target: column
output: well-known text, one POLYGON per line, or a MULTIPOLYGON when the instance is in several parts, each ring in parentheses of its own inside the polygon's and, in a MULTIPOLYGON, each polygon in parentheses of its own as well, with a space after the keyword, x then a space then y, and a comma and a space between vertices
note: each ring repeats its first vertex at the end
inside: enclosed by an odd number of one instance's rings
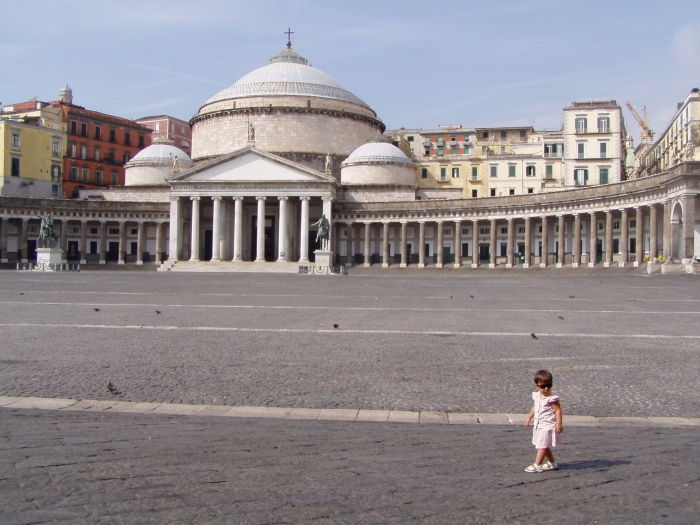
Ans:
POLYGON ((529 268, 532 260, 532 240, 531 221, 531 217, 525 217, 525 255, 524 261, 523 268, 529 268))
POLYGON ((455 223, 455 244, 454 267, 458 269, 461 265, 461 248, 462 244, 461 239, 461 221, 457 220, 455 223))
POLYGON ((542 235, 541 239, 542 245, 542 253, 540 259, 540 268, 545 268, 548 264, 548 245, 549 241, 548 228, 548 217, 544 216, 541 218, 542 224, 542 235))
POLYGON ((596 216, 595 212, 590 212, 590 235, 589 242, 590 242, 588 267, 594 267, 596 263, 597 257, 597 227, 596 216))
POLYGON ((371 223, 367 222, 365 224, 365 231, 364 254, 364 267, 371 267, 371 247, 370 243, 371 233, 371 223))
POLYGON ((256 257, 255 262, 265 262, 265 202, 266 198, 258 195, 257 200, 257 227, 256 250, 256 257))
POLYGON ((610 267, 612 263, 613 257, 613 219, 612 210, 606 211, 605 236, 605 254, 604 267, 610 267))
MULTIPOLYGON (((212 244, 212 257, 211 262, 216 262, 221 260, 221 249, 222 235, 221 220, 222 216, 221 209, 221 201, 222 197, 212 197, 213 205, 213 221, 212 244)), ((264 235, 264 228, 263 233, 264 235)))
POLYGON ((86 258, 87 250, 87 220, 81 220, 81 225, 80 250, 80 264, 87 264, 86 258))
POLYGON ((562 268, 565 263, 565 219, 563 215, 559 215, 558 218, 558 246, 557 257, 558 261, 556 264, 556 268, 562 268))
POLYGON ((644 223, 643 210, 641 206, 636 208, 636 250, 635 261, 634 266, 637 267, 643 265, 644 255, 644 223))
POLYGON ((28 262, 28 244, 27 240, 28 226, 28 218, 22 216, 21 221, 20 240, 18 250, 20 250, 21 256, 20 260, 23 264, 28 262))
POLYGON ((137 250, 136 265, 143 265, 144 242, 145 230, 143 221, 139 221, 137 224, 137 250))
POLYGON ((60 244, 60 248, 62 251, 62 262, 65 263, 67 262, 67 253, 68 251, 67 246, 68 224, 68 219, 64 219, 61 221, 60 244))
POLYGON ((497 223, 495 219, 490 220, 490 259, 489 268, 495 268, 496 264, 496 255, 497 233, 497 223))
POLYGON ((621 245, 621 260, 619 266, 623 267, 627 264, 629 256, 629 246, 628 213, 627 209, 622 208, 621 213, 621 237, 620 241, 621 245))
POLYGON ((119 221, 119 243, 118 264, 122 265, 125 264, 126 239, 126 221, 119 221))
POLYGON ((192 203, 191 226, 191 246, 190 261, 195 262, 199 261, 200 247, 200 197, 196 196, 190 197, 192 203))
POLYGON ((382 267, 389 267, 389 243, 388 239, 389 229, 389 223, 384 221, 383 226, 383 258, 382 267))
POLYGON ((443 268, 443 254, 444 234, 443 221, 437 221, 437 228, 438 230, 436 251, 437 259, 436 268, 443 268))
POLYGON ((332 197, 323 197, 323 214, 327 218, 329 225, 329 231, 328 250, 332 252, 332 247, 334 246, 333 231, 334 233, 332 214, 332 197))
POLYGON ((681 200, 683 217, 683 244, 681 256, 682 262, 685 264, 689 264, 693 262, 694 258, 694 244, 695 222, 695 195, 693 194, 683 196, 681 200))
MULTIPOLYGON (((234 197, 234 238, 233 257, 232 262, 238 262, 242 261, 242 246, 243 224, 243 197, 234 197)), ((306 239, 308 243, 308 203, 307 206, 307 234, 306 239)), ((308 253, 308 247, 305 253, 308 253)), ((308 262, 307 258, 306 262, 308 262)))
MULTIPOLYGON (((306 264, 309 262, 308 254, 309 250, 308 244, 309 240, 309 203, 310 197, 303 196, 305 197, 300 197, 301 205, 300 243, 300 254, 299 263, 306 264)), ((238 223, 238 218, 236 220, 238 223)))
POLYGON ((513 218, 507 218, 507 236, 508 234, 507 243, 507 255, 506 268, 512 268, 514 264, 514 246, 515 238, 514 225, 513 218))
POLYGON ((581 247, 582 249, 581 240, 581 214, 577 213, 574 218, 574 238, 573 242, 574 244, 572 252, 573 254, 572 267, 576 268, 580 266, 581 260, 581 247))
POLYGON ((180 244, 179 233, 180 233, 179 229, 180 199, 177 197, 171 197, 169 220, 169 260, 176 262, 179 256, 179 248, 180 244))
POLYGON ((107 224, 105 220, 101 220, 100 223, 100 230, 99 253, 99 264, 102 265, 106 264, 106 254, 107 232, 107 224))
POLYGON ((2 217, 0 225, 0 262, 4 263, 8 262, 7 251, 7 241, 8 233, 9 217, 2 217))
POLYGON ((407 265, 408 260, 407 253, 407 222, 403 221, 401 223, 401 260, 400 267, 405 268, 407 265))
POLYGON ((160 265, 163 261, 162 252, 163 254, 163 237, 164 223, 159 221, 156 225, 156 248, 155 263, 160 265))
POLYGON ((472 261, 471 268, 478 268, 479 264, 479 231, 478 220, 472 220, 472 261))
POLYGON ((667 201, 662 204, 663 208, 662 237, 662 256, 665 261, 674 256, 672 248, 674 243, 673 239, 672 210, 672 201, 667 201))
POLYGON ((425 268, 425 222, 421 221, 419 224, 419 248, 418 246, 419 259, 418 268, 425 268))
POLYGON ((287 205, 288 197, 284 196, 278 197, 279 203, 279 207, 278 252, 277 262, 287 262, 287 205))
POLYGON ((346 235, 347 233, 346 242, 346 267, 352 267, 353 265, 353 224, 350 222, 346 224, 346 235))
POLYGON ((658 262, 658 243, 657 239, 658 217, 658 208, 656 204, 652 204, 650 207, 650 261, 654 262, 658 262))

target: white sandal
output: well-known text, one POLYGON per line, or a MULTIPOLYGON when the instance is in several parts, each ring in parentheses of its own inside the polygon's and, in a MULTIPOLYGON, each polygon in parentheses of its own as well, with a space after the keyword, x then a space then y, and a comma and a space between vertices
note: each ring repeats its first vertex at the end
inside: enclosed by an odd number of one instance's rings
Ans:
POLYGON ((527 467, 524 471, 530 473, 539 473, 543 472, 542 466, 533 463, 533 464, 527 467))

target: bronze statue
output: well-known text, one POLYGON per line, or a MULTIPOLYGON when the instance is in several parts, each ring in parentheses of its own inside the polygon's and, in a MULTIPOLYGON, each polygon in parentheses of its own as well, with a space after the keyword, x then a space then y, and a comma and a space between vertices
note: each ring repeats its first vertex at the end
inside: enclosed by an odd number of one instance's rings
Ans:
POLYGON ((37 239, 38 246, 44 248, 50 247, 50 243, 53 241, 55 244, 58 240, 53 224, 54 222, 49 213, 45 217, 41 217, 41 223, 39 236, 37 239))
POLYGON ((316 242, 320 241, 321 245, 321 250, 329 251, 329 238, 330 228, 328 219, 326 218, 324 214, 317 222, 310 225, 312 227, 317 226, 318 228, 316 242))

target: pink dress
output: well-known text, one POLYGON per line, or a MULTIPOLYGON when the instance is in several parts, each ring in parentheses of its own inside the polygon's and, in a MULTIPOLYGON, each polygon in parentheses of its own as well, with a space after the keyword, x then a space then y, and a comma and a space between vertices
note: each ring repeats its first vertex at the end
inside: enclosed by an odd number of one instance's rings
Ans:
POLYGON ((561 434, 556 433, 556 417, 552 403, 559 402, 559 396, 553 395, 542 397, 539 392, 533 392, 532 397, 534 402, 533 435, 533 443, 537 449, 544 449, 558 446, 561 442, 561 434))

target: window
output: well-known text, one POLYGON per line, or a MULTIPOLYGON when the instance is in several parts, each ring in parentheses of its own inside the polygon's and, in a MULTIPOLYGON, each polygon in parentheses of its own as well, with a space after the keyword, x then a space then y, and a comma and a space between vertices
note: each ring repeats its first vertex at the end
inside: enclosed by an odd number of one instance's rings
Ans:
POLYGON ((119 228, 109 228, 109 234, 112 235, 118 235, 119 233, 119 228))
POLYGON ((132 228, 131 231, 131 235, 136 235, 138 234, 138 230, 134 228, 132 228))
POLYGON ((500 134, 501 140, 506 140, 507 138, 507 132, 505 131, 501 131, 500 134))
POLYGON ((96 241, 90 241, 90 254, 97 254, 98 252, 98 242, 96 241))
POLYGON ((515 190, 514 188, 510 188, 509 191, 509 195, 515 195, 515 190))
POLYGON ((52 187, 52 195, 53 197, 57 197, 58 196, 59 186, 55 184, 53 184, 52 187))
POLYGON ((70 169, 69 176, 69 180, 73 182, 77 182, 78 180, 78 168, 76 167, 71 167, 70 169))
POLYGON ((514 165, 509 165, 508 168, 508 176, 511 177, 516 177, 516 166, 514 165))
POLYGON ((56 182, 61 180, 61 167, 58 165, 52 165, 51 168, 51 175, 52 181, 56 182))
POLYGON ((20 132, 18 131, 14 131, 14 129, 11 133, 11 149, 16 151, 20 150, 21 145, 20 140, 20 132))
POLYGON ((537 176, 536 175, 536 167, 533 165, 530 165, 526 166, 526 176, 531 177, 537 176))
POLYGON ((578 155, 577 158, 582 159, 586 158, 585 157, 585 143, 581 142, 577 143, 577 151, 578 155))
POLYGON ((98 228, 90 228, 90 233, 91 235, 95 235, 98 234, 98 228))
POLYGON ((497 166, 490 166, 490 177, 494 178, 497 177, 497 170, 498 172, 497 166))
POLYGON ((451 141, 453 141, 453 142, 457 140, 457 137, 455 136, 451 136, 451 141))
POLYGON ((501 154, 505 154, 506 152, 506 146, 501 146, 500 148, 500 152, 501 154))
POLYGON ((495 188, 492 188, 490 191, 490 195, 491 197, 495 197, 496 196, 496 192, 495 188))
POLYGON ((20 158, 18 157, 12 157, 11 160, 11 176, 19 177, 20 175, 20 158))
POLYGON ((471 173, 472 180, 478 180, 479 176, 478 171, 478 166, 472 166, 471 173))
POLYGON ((457 150, 454 148, 453 147, 450 151, 451 156, 452 155, 456 155, 457 154, 457 150))
POLYGON ((448 237, 451 236, 451 230, 450 228, 446 228, 444 229, 443 230, 443 235, 448 237))
POLYGON ((96 161, 100 161, 100 149, 97 145, 95 148, 94 146, 94 158, 96 161))
POLYGON ((480 234, 482 235, 486 235, 490 233, 490 228, 480 228, 480 234))
POLYGON ((478 198, 478 190, 474 190, 476 189, 472 190, 472 198, 478 198))
POLYGON ((97 170, 95 174, 95 182, 96 184, 101 185, 103 184, 103 173, 101 170, 97 170))
POLYGON ((85 145, 81 145, 80 150, 80 158, 82 159, 86 159, 87 157, 87 148, 85 145))
MULTIPOLYGON (((413 142, 414 140, 414 136, 408 136, 407 139, 408 142, 413 142)), ((184 126, 183 129, 182 133, 184 134, 184 126)))
POLYGON ((94 134, 94 138, 98 140, 101 140, 101 126, 96 125, 95 128, 94 134))
POLYGON ((500 256, 502 257, 506 257, 507 255, 507 243, 505 242, 501 242, 500 247, 500 256))
POLYGON ((526 130, 520 130, 520 138, 521 140, 525 140, 526 138, 526 130))
POLYGON ((112 172, 111 175, 111 184, 113 185, 117 185, 118 183, 118 173, 116 172, 112 172))
POLYGON ((123 155, 123 163, 126 164, 130 159, 130 154, 129 152, 125 152, 123 155))
POLYGON ((459 178, 460 176, 460 168, 458 167, 453 167, 452 170, 452 178, 459 178))
POLYGON ((138 142, 138 146, 139 148, 143 148, 144 146, 144 136, 140 134, 139 137, 138 142))
POLYGON ((636 220, 630 220, 630 224, 629 222, 630 228, 636 228, 636 220))
POLYGON ((54 138, 52 142, 52 154, 55 158, 60 156, 60 139, 56 138, 54 138))
POLYGON ((108 158, 111 163, 115 162, 115 151, 114 149, 110 149, 109 151, 108 158))
POLYGON ((89 136, 88 135, 88 124, 83 122, 82 124, 81 122, 81 135, 85 137, 89 136))
POLYGON ((82 168, 82 179, 81 177, 82 182, 86 183, 89 182, 89 169, 87 168, 82 168))
POLYGON ((576 133, 586 133, 587 131, 587 118, 583 117, 575 119, 575 123, 576 133))
POLYGON ((613 221, 613 230, 619 230, 620 228, 620 222, 618 221, 613 221))
POLYGON ((574 172, 575 185, 586 185, 588 178, 588 170, 586 169, 575 169, 574 172))
POLYGON ((446 171, 446 167, 441 167, 440 170, 440 181, 447 181, 446 171))
POLYGON ((527 193, 530 194, 534 194, 534 188, 527 188, 527 193))
POLYGON ((442 137, 438 137, 437 141, 439 146, 441 146, 443 143, 443 139, 442 137))
POLYGON ((126 145, 130 145, 131 143, 131 133, 129 132, 125 132, 124 139, 124 144, 126 145))
POLYGON ((600 142, 599 147, 600 145, 600 158, 607 158, 607 142, 600 142))
POLYGON ((546 176, 548 177, 552 177, 553 175, 553 165, 551 164, 547 164, 546 167, 546 176))
POLYGON ((421 171, 421 178, 423 179, 427 179, 428 177, 428 169, 426 168, 422 168, 421 171))
POLYGON ((71 134, 77 134, 77 121, 72 120, 71 123, 71 134))
POLYGON ((500 233, 505 235, 506 234, 508 233, 508 229, 506 227, 502 227, 500 230, 500 233))
POLYGON ((77 156, 77 146, 74 144, 70 144, 69 147, 69 156, 73 158, 76 158, 77 156))
POLYGON ((483 139, 488 139, 489 137, 489 133, 488 131, 484 131, 482 135, 483 139))
POLYGON ((116 129, 110 129, 109 137, 109 141, 112 142, 116 142, 116 129))
POLYGON ((517 233, 520 234, 524 234, 525 232, 525 227, 520 226, 520 227, 517 228, 517 233))
POLYGON ((428 145, 432 142, 431 141, 429 137, 425 137, 424 142, 427 146, 428 145))
POLYGON ((159 122, 155 122, 155 127, 154 131, 157 133, 161 132, 160 131, 160 124, 159 122))
POLYGON ((440 156, 443 155, 443 150, 442 148, 438 148, 438 153, 436 153, 440 156))
POLYGON ((609 179, 608 174, 609 176, 609 169, 607 168, 600 168, 600 177, 599 175, 600 184, 608 184, 609 179))
POLYGON ((469 233, 469 229, 467 228, 463 228, 462 231, 462 235, 468 235, 469 233))
POLYGON ((545 157, 562 157, 564 149, 564 143, 550 143, 545 145, 545 157))
POLYGON ((466 155, 470 155, 470 149, 469 147, 465 147, 464 150, 464 154, 466 155))
POLYGON ((601 133, 609 133, 610 131, 610 118, 608 117, 599 117, 597 120, 598 132, 601 133))

